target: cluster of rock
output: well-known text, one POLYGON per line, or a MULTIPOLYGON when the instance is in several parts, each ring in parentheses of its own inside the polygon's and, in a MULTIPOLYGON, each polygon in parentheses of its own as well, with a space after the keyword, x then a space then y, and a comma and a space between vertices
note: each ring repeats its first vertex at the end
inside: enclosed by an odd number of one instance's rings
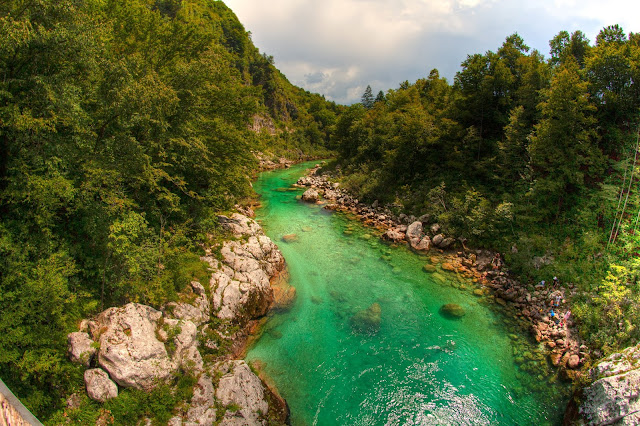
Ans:
POLYGON ((427 251, 433 247, 445 250, 453 247, 456 241, 452 238, 445 236, 441 231, 441 227, 437 223, 429 224, 427 215, 418 218, 402 214, 398 216, 394 215, 388 206, 380 206, 377 201, 371 206, 364 204, 341 188, 338 183, 332 182, 324 175, 314 175, 319 166, 315 167, 309 175, 301 177, 295 184, 300 187, 309 187, 301 197, 303 201, 315 203, 321 202, 320 197, 327 201, 325 209, 348 211, 357 215, 365 224, 385 231, 382 237, 387 240, 396 243, 405 241, 416 251, 427 251))
POLYGON ((561 368, 566 378, 574 379, 585 358, 589 357, 587 347, 582 344, 572 328, 573 323, 570 316, 564 321, 564 316, 569 308, 566 302, 576 294, 575 286, 570 283, 565 286, 535 286, 532 290, 513 279, 502 268, 502 262, 496 254, 486 250, 457 252, 457 259, 453 259, 444 267, 455 272, 478 278, 482 288, 489 289, 493 294, 496 303, 503 306, 529 328, 536 341, 544 344, 548 351, 548 358, 552 366, 561 368), (554 316, 549 315, 553 308, 554 316))
MULTIPOLYGON (((568 308, 564 302, 559 306, 554 308, 555 317, 551 318, 549 314, 552 302, 559 296, 563 301, 574 295, 575 289, 571 284, 553 289, 548 287, 538 288, 532 291, 511 278, 503 269, 503 262, 497 253, 486 250, 469 250, 461 243, 463 251, 450 255, 445 262, 437 262, 443 271, 458 274, 476 282, 479 287, 473 292, 478 296, 491 296, 495 303, 500 304, 519 320, 521 325, 530 329, 537 341, 543 343, 547 349, 547 355, 551 364, 562 369, 566 378, 574 379, 589 350, 577 339, 577 333, 572 333, 570 326, 572 321, 562 322, 557 320, 562 317, 568 308)), ((391 206, 381 206, 376 201, 371 206, 362 203, 324 175, 317 175, 318 166, 296 182, 298 187, 308 187, 301 199, 306 201, 320 203, 323 196, 326 209, 337 210, 353 213, 367 226, 375 227, 382 232, 382 238, 393 243, 406 243, 415 251, 426 252, 435 248, 440 253, 450 253, 457 246, 458 240, 444 234, 439 224, 429 222, 429 215, 424 215, 418 218, 402 214, 396 216, 391 211, 391 206)), ((425 265, 425 272, 436 273, 436 265, 425 265)))
POLYGON ((88 367, 84 375, 87 392, 92 399, 102 402, 118 396, 118 387, 148 390, 186 371, 198 377, 193 396, 186 409, 171 420, 171 425, 220 424, 228 425, 267 424, 268 401, 281 402, 275 411, 286 417, 286 404, 279 398, 255 375, 244 361, 228 359, 243 346, 252 325, 269 311, 275 299, 272 283, 284 269, 284 260, 276 245, 267 237, 255 221, 237 213, 230 217, 219 216, 222 226, 233 234, 236 240, 224 242, 220 251, 221 260, 216 259, 210 249, 203 259, 210 264, 211 278, 206 288, 195 280, 179 302, 169 303, 160 310, 142 304, 130 303, 122 307, 109 308, 92 319, 83 321, 78 332, 70 333, 68 337, 70 359, 88 367), (232 351, 222 351, 205 362, 201 354, 219 350, 221 343, 227 341, 232 351), (213 326, 224 323, 235 327, 213 326), (239 330, 230 335, 229 329, 239 330), (227 410, 219 407, 234 407, 227 410))
POLYGON ((583 421, 590 425, 640 425, 640 345, 626 349, 622 352, 614 354, 606 358, 590 371, 591 377, 594 381, 591 385, 584 389, 579 411, 583 421))
POLYGON ((419 218, 408 225, 400 224, 390 228, 382 235, 382 238, 396 243, 406 241, 412 249, 419 251, 427 251, 432 247, 436 247, 444 250, 448 249, 454 245, 455 241, 452 237, 446 237, 440 232, 441 228, 439 224, 435 223, 429 227, 430 234, 425 232, 425 223, 419 218))

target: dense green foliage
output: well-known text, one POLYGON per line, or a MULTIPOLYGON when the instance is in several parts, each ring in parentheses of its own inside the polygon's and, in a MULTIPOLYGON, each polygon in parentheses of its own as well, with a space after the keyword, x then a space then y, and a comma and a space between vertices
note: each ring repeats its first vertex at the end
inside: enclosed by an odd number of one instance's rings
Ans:
POLYGON ((273 65, 273 58, 260 54, 235 16, 222 2, 160 0, 22 1, 0 2, 0 319, 0 376, 34 413, 44 420, 63 405, 63 398, 81 381, 78 371, 66 361, 66 333, 75 330, 78 319, 110 306, 134 300, 158 306, 174 297, 193 276, 205 278, 206 271, 199 260, 199 243, 216 231, 212 213, 225 210, 252 193, 249 181, 258 164, 251 151, 294 157, 322 154, 339 107, 289 84, 273 65), (249 129, 256 120, 269 124, 270 130, 249 129))
POLYGON ((517 34, 509 36, 496 52, 469 55, 451 85, 435 71, 412 84, 406 83, 372 103, 370 93, 364 93, 362 104, 353 105, 340 116, 332 141, 345 184, 364 200, 390 203, 417 216, 429 214, 432 221, 444 225, 445 232, 467 240, 471 246, 491 247, 504 253, 513 272, 529 283, 556 275, 565 283, 575 282, 581 291, 574 301, 574 316, 591 345, 605 352, 639 341, 640 301, 637 227, 640 198, 637 193, 637 131, 640 102, 640 36, 632 33, 627 37, 619 26, 604 27, 593 46, 581 32, 561 32, 550 42, 551 56, 548 61, 537 51, 531 51, 517 34))
MULTIPOLYGON (((512 271, 531 281, 555 275, 578 284, 582 292, 574 302, 574 312, 592 345, 607 351, 640 339, 640 312, 638 219, 640 215, 636 133, 640 95, 640 37, 615 26, 604 28, 592 46, 582 32, 560 33, 551 41, 551 59, 529 49, 516 33, 496 51, 468 56, 451 85, 434 70, 426 78, 374 96, 369 86, 360 104, 345 108, 291 85, 274 65, 273 57, 258 52, 238 18, 221 1, 207 0, 11 0, 0 3, 0 321, 0 376, 40 419, 59 418, 66 397, 82 383, 81 371, 66 360, 66 334, 76 329, 77 320, 111 306, 135 300, 157 306, 173 299, 193 277, 204 279, 207 270, 199 260, 201 243, 221 235, 212 217, 252 195, 250 180, 257 167, 255 152, 297 159, 337 152, 346 185, 367 201, 380 200, 442 223, 447 233, 505 252, 512 271), (532 258, 545 256, 555 261, 535 267, 532 258)), ((107 408, 118 420, 155 415, 162 421, 180 399, 161 387, 154 394, 126 393, 107 408), (154 413, 138 409, 141 404, 157 408, 154 413)))

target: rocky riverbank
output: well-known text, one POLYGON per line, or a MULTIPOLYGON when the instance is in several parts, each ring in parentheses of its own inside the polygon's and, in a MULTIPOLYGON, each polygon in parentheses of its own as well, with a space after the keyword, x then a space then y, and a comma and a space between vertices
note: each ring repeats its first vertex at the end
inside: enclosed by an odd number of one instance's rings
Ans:
POLYGON ((426 273, 433 274, 433 278, 442 283, 451 282, 455 286, 472 292, 489 303, 497 305, 518 325, 528 331, 535 340, 541 344, 541 352, 534 354, 524 349, 519 354, 515 349, 518 345, 514 344, 514 353, 516 361, 524 371, 535 372, 539 370, 541 361, 546 359, 548 368, 557 373, 547 380, 561 378, 573 380, 581 376, 580 368, 589 358, 588 348, 580 341, 570 316, 564 318, 570 307, 571 298, 577 293, 572 284, 557 283, 553 285, 550 277, 548 285, 523 285, 508 274, 499 254, 486 250, 473 250, 465 247, 464 240, 445 234, 438 223, 430 223, 427 215, 418 218, 402 214, 396 216, 388 206, 381 206, 376 202, 372 205, 366 205, 340 187, 339 183, 331 181, 328 176, 317 174, 319 167, 315 167, 295 185, 307 189, 301 197, 302 201, 323 204, 325 209, 341 211, 355 216, 367 226, 375 228, 383 239, 394 245, 405 244, 418 253, 428 254, 430 261, 423 267, 426 273), (445 279, 445 273, 460 280, 445 279), (468 282, 474 282, 474 287, 469 286, 468 282))
POLYGON ((206 284, 194 281, 178 302, 169 303, 158 310, 146 305, 131 303, 119 308, 110 308, 80 324, 79 331, 68 335, 70 359, 87 367, 84 375, 87 393, 91 399, 102 402, 117 397, 120 389, 129 388, 148 390, 181 374, 192 374, 197 380, 191 400, 184 403, 169 423, 173 426, 203 424, 248 425, 284 424, 288 417, 288 409, 284 400, 251 370, 245 361, 236 358, 243 352, 250 334, 256 331, 260 322, 272 307, 286 308, 295 299, 295 289, 284 285, 281 278, 285 271, 284 257, 254 220, 237 213, 230 217, 218 216, 221 224, 235 239, 223 243, 218 252, 209 246, 203 259, 210 265, 210 280, 206 284))

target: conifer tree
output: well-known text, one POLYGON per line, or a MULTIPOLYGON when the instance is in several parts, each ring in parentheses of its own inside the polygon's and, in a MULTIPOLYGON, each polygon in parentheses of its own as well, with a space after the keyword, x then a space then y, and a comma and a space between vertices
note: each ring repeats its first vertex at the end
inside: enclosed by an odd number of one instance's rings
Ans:
POLYGON ((374 96, 373 96, 371 87, 372 86, 368 85, 363 94, 361 100, 362 105, 367 109, 371 109, 373 106, 375 102, 374 96))
POLYGON ((589 101, 586 82, 582 81, 579 75, 577 61, 570 59, 567 64, 562 66, 553 77, 547 100, 541 104, 542 120, 536 127, 530 146, 531 165, 534 173, 534 195, 538 203, 538 209, 544 216, 559 215, 571 197, 577 197, 584 188, 586 178, 596 172, 602 166, 602 155, 596 144, 597 135, 594 129, 595 120, 593 116, 595 108, 589 101))

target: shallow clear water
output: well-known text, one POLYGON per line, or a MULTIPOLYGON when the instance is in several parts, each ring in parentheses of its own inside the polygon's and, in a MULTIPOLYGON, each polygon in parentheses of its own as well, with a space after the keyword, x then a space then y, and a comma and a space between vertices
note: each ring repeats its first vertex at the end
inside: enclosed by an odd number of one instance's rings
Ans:
MULTIPOLYGON (((291 276, 290 282, 297 290, 296 304, 288 312, 272 315, 265 327, 265 332, 247 354, 247 360, 260 362, 289 404, 294 425, 395 425, 490 424, 521 425, 559 424, 566 399, 566 386, 548 384, 552 370, 536 371, 535 378, 521 370, 515 360, 527 346, 523 337, 514 336, 506 327, 503 316, 493 311, 470 292, 471 282, 465 291, 451 286, 452 277, 443 272, 432 275, 421 270, 427 259, 402 248, 391 248, 365 228, 341 214, 329 213, 320 207, 299 202, 295 197, 303 191, 286 191, 303 173, 308 164, 285 170, 262 174, 254 187, 262 197, 263 206, 257 213, 266 233, 278 244, 286 259, 291 276), (440 306, 453 302, 463 307, 466 315, 460 319, 450 319, 439 314, 440 306), (297 233, 298 241, 283 243, 282 235, 297 233), (362 311, 368 310, 371 318, 368 324, 362 311), (375 311, 378 305, 380 309, 378 329, 375 311), (514 340, 520 345, 516 352, 514 340)), ((528 365, 545 364, 544 360, 526 352, 528 365)))

